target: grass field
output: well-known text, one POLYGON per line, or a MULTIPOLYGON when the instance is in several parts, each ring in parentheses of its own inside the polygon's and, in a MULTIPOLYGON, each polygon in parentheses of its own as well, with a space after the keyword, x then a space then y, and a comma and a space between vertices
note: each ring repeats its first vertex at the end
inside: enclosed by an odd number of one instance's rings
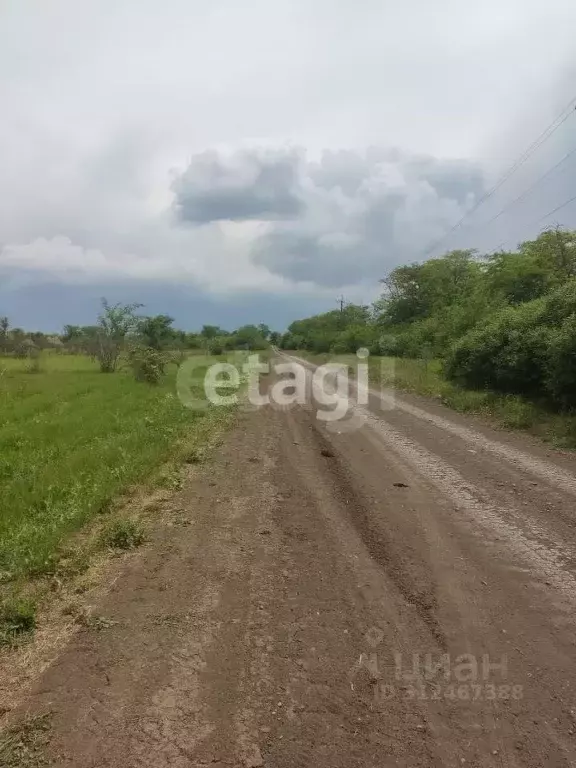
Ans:
MULTIPOLYGON (((68 536, 97 515, 107 511, 113 499, 134 484, 149 478, 154 469, 178 452, 180 439, 185 433, 188 446, 192 434, 200 444, 230 416, 230 409, 214 407, 200 413, 184 408, 177 397, 175 383, 176 365, 171 366, 164 381, 156 386, 136 382, 129 371, 101 374, 96 363, 83 356, 46 355, 40 372, 30 373, 25 361, 0 357, 0 582, 8 583, 33 574, 49 573, 56 567, 60 546, 68 536)), ((194 386, 201 393, 202 368, 195 372, 194 386)))
MULTIPOLYGON (((490 419, 503 428, 526 430, 561 449, 576 450, 576 415, 571 413, 558 413, 517 395, 506 395, 484 390, 464 389, 443 378, 441 361, 404 358, 386 358, 373 356, 369 358, 369 378, 373 384, 435 398, 456 411, 477 414, 490 419)), ((299 351, 293 353, 320 363, 331 362, 340 362, 355 366, 359 361, 355 355, 317 355, 299 351)))

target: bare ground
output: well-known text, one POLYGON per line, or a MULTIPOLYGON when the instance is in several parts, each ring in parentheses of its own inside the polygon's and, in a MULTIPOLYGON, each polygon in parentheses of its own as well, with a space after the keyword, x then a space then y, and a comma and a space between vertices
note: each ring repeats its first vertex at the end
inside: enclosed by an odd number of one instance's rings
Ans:
POLYGON ((141 554, 126 560, 111 589, 100 598, 94 612, 107 620, 85 627, 72 638, 12 718, 52 712, 49 743, 43 752, 57 766, 128 768, 201 766, 373 768, 384 766, 576 766, 576 479, 574 458, 550 451, 529 439, 491 430, 432 403, 404 396, 384 411, 375 395, 359 412, 365 423, 356 431, 332 430, 316 419, 313 408, 265 409, 243 414, 215 461, 198 474, 193 472, 171 502, 178 513, 169 525, 158 525, 152 543, 141 554))

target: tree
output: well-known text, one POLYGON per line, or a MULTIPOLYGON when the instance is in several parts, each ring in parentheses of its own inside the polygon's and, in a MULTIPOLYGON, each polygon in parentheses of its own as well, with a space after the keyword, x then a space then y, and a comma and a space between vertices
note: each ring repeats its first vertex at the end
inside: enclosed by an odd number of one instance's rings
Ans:
POLYGON ((150 348, 157 350, 165 349, 171 345, 175 340, 177 333, 172 327, 174 319, 168 315, 162 314, 154 316, 142 318, 139 322, 139 332, 142 337, 144 344, 150 348))
POLYGON ((370 347, 377 331, 372 319, 369 307, 362 305, 348 304, 341 310, 334 310, 302 320, 293 322, 288 329, 288 333, 283 336, 280 341, 280 346, 285 349, 306 349, 317 353, 336 352, 356 352, 359 347, 370 347))
POLYGON ((62 340, 64 343, 79 339, 82 337, 82 327, 80 326, 68 324, 64 326, 62 336, 62 340))
POLYGON ((260 333, 261 336, 267 341, 271 333, 271 330, 268 325, 262 323, 258 325, 258 329, 260 333))
POLYGON ((238 348, 251 349, 255 350, 264 348, 267 346, 266 339, 262 334, 259 326, 251 325, 245 325, 236 330, 233 335, 235 339, 234 347, 238 348))
POLYGON ((222 335, 222 331, 218 326, 210 325, 203 325, 201 331, 201 336, 205 339, 209 340, 214 338, 217 336, 222 335))
POLYGON ((563 230, 557 227, 543 231, 534 241, 526 241, 521 244, 519 250, 522 255, 531 259, 549 275, 551 281, 558 285, 567 279, 576 276, 576 231, 563 230))
POLYGON ((184 333, 184 346, 190 349, 200 349, 203 344, 203 340, 199 333, 184 333))
POLYGON ((537 298, 545 293, 549 287, 550 281, 550 276, 542 265, 538 263, 533 254, 500 252, 489 257, 489 264, 485 273, 486 286, 488 295, 499 297, 508 303, 515 305, 537 298))
POLYGON ((144 305, 136 303, 125 305, 118 303, 111 306, 104 297, 102 303, 102 310, 98 317, 98 331, 97 340, 98 344, 97 355, 102 373, 110 373, 116 370, 119 357, 124 348, 127 336, 136 330, 139 320, 135 313, 137 309, 144 305))

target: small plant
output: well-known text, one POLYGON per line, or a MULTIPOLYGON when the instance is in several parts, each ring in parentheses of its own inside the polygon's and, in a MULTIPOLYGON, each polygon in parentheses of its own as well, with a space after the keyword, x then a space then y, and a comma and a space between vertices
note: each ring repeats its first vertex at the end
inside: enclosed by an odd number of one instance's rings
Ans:
POLYGON ((36 625, 36 610, 35 606, 31 601, 23 599, 9 599, 0 604, 0 645, 12 645, 20 636, 33 631, 36 625))
POLYGON ((141 545, 144 541, 144 533, 141 526, 135 520, 117 520, 108 525, 104 530, 102 534, 102 542, 107 546, 114 549, 127 550, 135 548, 141 545))
POLYGON ((100 631, 101 630, 110 628, 119 624, 119 622, 104 616, 91 614, 89 610, 83 609, 78 612, 75 618, 76 623, 87 628, 100 631))
POLYGON ((205 459, 205 451, 201 448, 197 447, 193 447, 188 453, 184 459, 185 463, 190 464, 195 464, 202 463, 205 459))
POLYGON ((176 470, 166 470, 157 477, 157 486, 163 488, 175 491, 182 489, 182 479, 179 472, 176 470))

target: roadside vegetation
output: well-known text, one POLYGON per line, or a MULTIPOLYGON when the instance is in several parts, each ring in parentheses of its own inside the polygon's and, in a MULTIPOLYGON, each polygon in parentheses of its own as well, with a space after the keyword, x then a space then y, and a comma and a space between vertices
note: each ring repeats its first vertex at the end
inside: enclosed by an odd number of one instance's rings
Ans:
POLYGON ((177 396, 176 377, 180 366, 190 355, 209 354, 209 358, 193 367, 188 385, 195 398, 204 398, 203 380, 207 364, 221 360, 220 351, 267 348, 270 331, 264 326, 246 326, 231 334, 209 325, 196 334, 177 331, 169 315, 143 316, 138 305, 110 305, 103 300, 101 313, 93 327, 67 326, 62 334, 27 333, 11 326, 7 318, 0 319, 0 611, 0 645, 12 644, 33 630, 35 606, 21 591, 30 580, 62 579, 87 567, 94 547, 116 551, 132 549, 145 541, 145 532, 138 520, 125 519, 118 513, 121 500, 139 487, 178 489, 180 464, 200 462, 214 436, 222 432, 232 417, 233 407, 223 407, 195 410, 184 407, 177 396), (91 544, 91 552, 70 546, 75 533, 98 520, 100 532, 91 544))
POLYGON ((502 426, 529 429, 563 447, 576 447, 576 299, 576 232, 554 229, 543 232, 537 239, 521 243, 516 251, 485 255, 472 251, 454 251, 436 259, 398 267, 382 280, 383 294, 372 306, 347 305, 337 310, 293 323, 279 341, 281 347, 311 354, 346 354, 366 346, 374 357, 395 357, 395 365, 382 366, 372 359, 373 377, 388 376, 379 372, 394 370, 395 387, 438 397, 456 410, 478 412, 495 417, 502 426))

